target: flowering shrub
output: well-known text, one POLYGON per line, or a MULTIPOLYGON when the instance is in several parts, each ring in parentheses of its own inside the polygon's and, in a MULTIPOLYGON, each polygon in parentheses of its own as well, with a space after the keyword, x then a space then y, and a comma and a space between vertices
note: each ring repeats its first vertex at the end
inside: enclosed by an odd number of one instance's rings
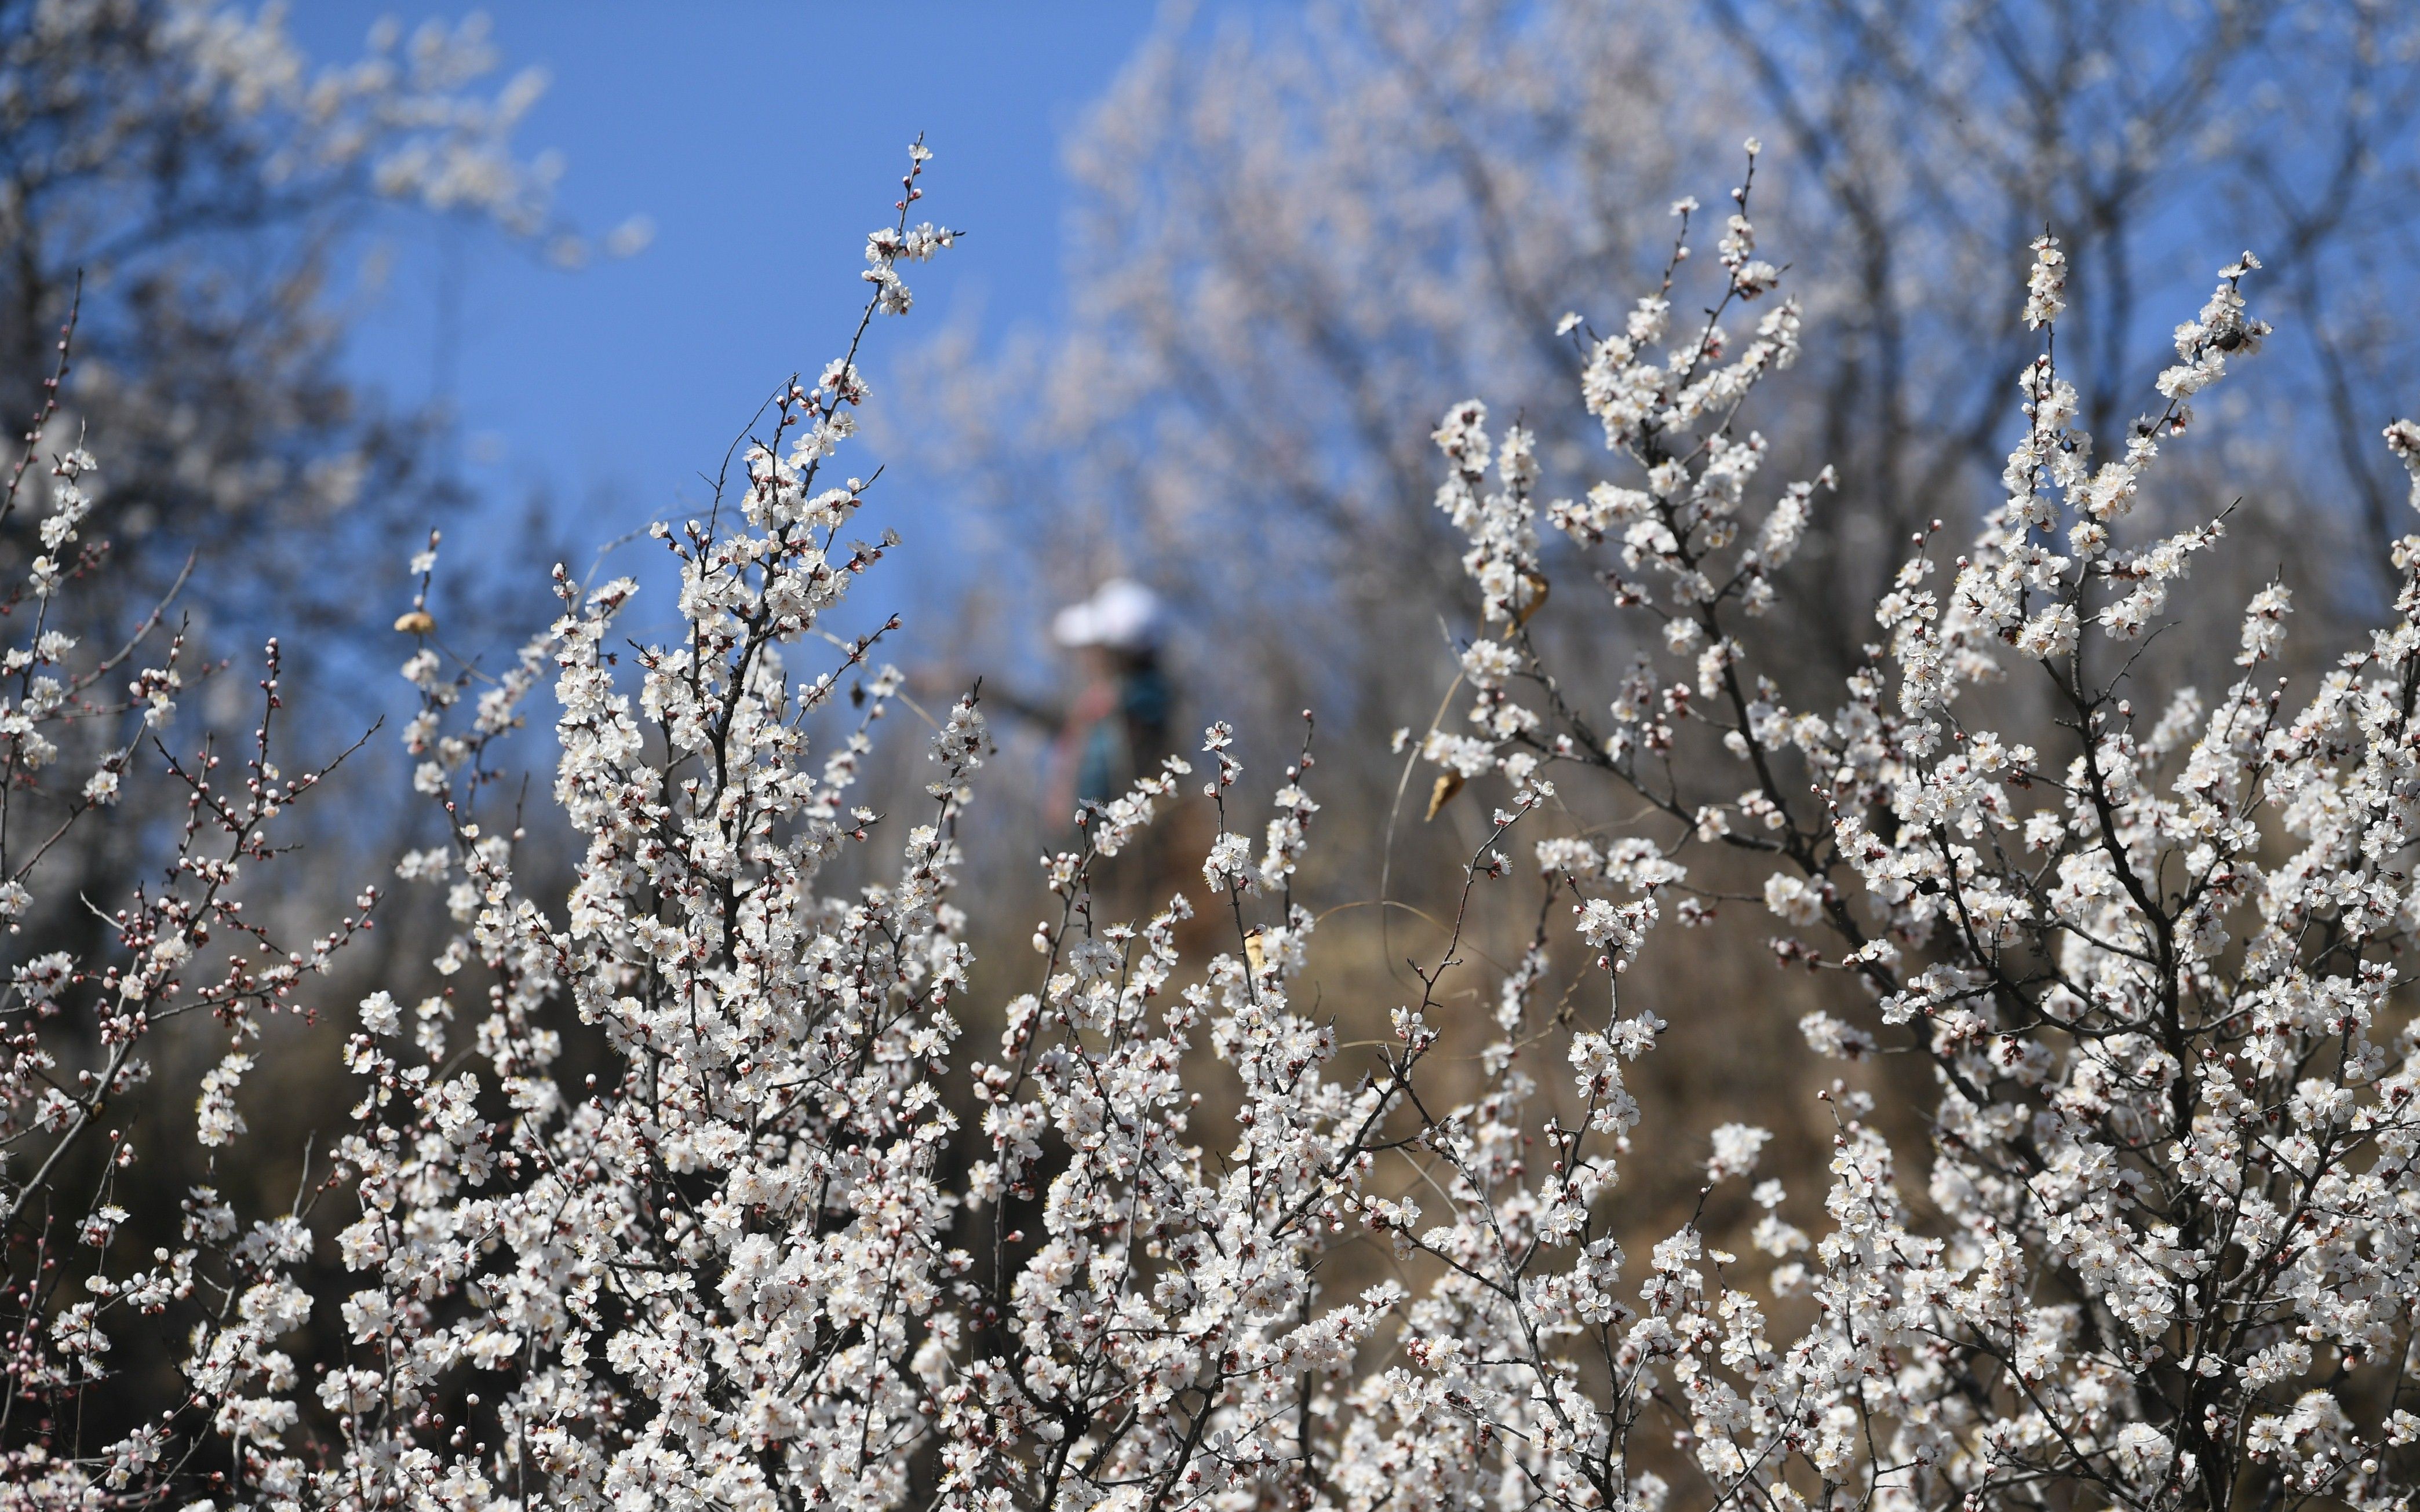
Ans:
MULTIPOLYGON (((1885 637, 1828 712, 1791 707, 1760 668, 1756 623, 1828 480, 1755 490, 1763 444, 1740 420, 1761 379, 1794 360, 1799 315, 1757 248, 1744 184, 1718 242, 1720 290, 1703 322, 1674 316, 1693 206, 1662 285, 1608 334, 1573 319, 1615 475, 1544 509, 1648 644, 1603 714, 1545 662, 1531 623, 1551 584, 1529 438, 1459 404, 1435 433, 1483 624, 1461 663, 1476 699, 1466 729, 1429 733, 1437 806, 1498 777, 1510 792, 1459 882, 1464 909, 1379 1049, 1351 1049, 1299 991, 1315 925, 1293 886, 1319 811, 1309 742, 1256 820, 1229 729, 1082 822, 1076 847, 1050 858, 1038 987, 999 1008, 996 1046, 963 1038, 970 964, 954 841, 990 744, 974 693, 948 711, 886 881, 839 890, 825 869, 893 827, 852 796, 899 676, 820 624, 886 546, 843 541, 866 486, 827 471, 867 394, 855 340, 812 386, 790 383, 709 517, 655 532, 678 570, 678 634, 659 643, 617 639, 637 582, 557 583, 561 616, 486 687, 427 645, 405 665, 421 704, 404 734, 448 840, 402 858, 404 879, 443 887, 459 930, 436 964, 448 988, 411 1006, 374 992, 347 1026, 356 1119, 290 1213, 252 1219, 196 1191, 180 1249, 121 1255, 105 1176, 88 1206, 44 1180, 135 1074, 127 1048, 71 1076, 53 1026, 98 1017, 106 1046, 135 1046, 165 1014, 206 1005, 240 1037, 343 938, 283 958, 256 950, 225 887, 291 795, 261 746, 240 798, 174 762, 195 815, 166 888, 118 916, 110 959, 28 962, 9 1001, 8 1130, 54 1154, 10 1165, 11 1270, 9 1486, 23 1504, 369 1507, 1473 1506, 2402 1505, 2420 1422, 2402 1403, 2420 1251, 2414 1049, 2393 958, 2420 924, 2405 857, 2419 821, 2420 537, 2404 544, 2395 620, 2295 702, 2269 679, 2289 601, 2273 585, 2244 613, 2239 684, 2208 704, 2184 691, 2147 729, 2123 692, 2129 659, 2223 519, 2142 540, 2127 516, 2201 392, 2261 346, 2247 255, 2177 334, 2157 412, 2097 466, 2052 347, 2068 267, 2052 239, 2035 246, 2024 317, 2044 332, 2001 502, 1958 557, 1927 532, 1875 613, 1885 637), (1895 1148, 1870 1098, 1841 1088, 1827 1193, 1755 1184, 1757 1261, 1716 1249, 1695 1222, 1626 1257, 1617 1165, 1708 1145, 1707 1183, 1749 1182, 1771 1135, 1752 1126, 1650 1131, 1625 1080, 1675 1005, 1621 1001, 1626 966, 1730 900, 1714 853, 1753 862, 1780 959, 1863 983, 1871 1011, 1798 1026, 1823 1056, 1910 1052, 1931 1065, 1929 1149, 1895 1148), (1444 1105, 1445 977, 1518 839, 1544 879, 1535 939, 1498 982, 1477 1095, 1444 1105), (531 897, 490 793, 503 739, 551 669, 560 712, 553 797, 586 847, 567 901, 531 897), (1140 922, 1094 917, 1089 878, 1188 787, 1220 815, 1195 894, 1140 922), (115 1443, 79 1441, 77 1401, 109 1390, 108 1337, 149 1316, 192 1331, 180 1396, 115 1443), (1553 782, 1596 779, 1645 802, 1650 827, 1610 838, 1558 826, 1553 782), (2049 675, 2055 715, 1996 732, 1993 681, 2026 662, 2049 675), (1185 961, 1178 926, 1200 905, 1232 920, 1232 947, 1185 961), (856 687, 859 730, 814 764, 805 731, 856 687), (1196 1125, 1210 1058, 1239 1101, 1233 1131, 1196 1125), (611 1050, 596 1075, 564 1073, 569 1015, 611 1050), (306 1322, 341 1341, 311 1380, 285 1351, 306 1322), (1373 1248, 1400 1264, 1365 1290, 1335 1281, 1373 1248), (1576 989, 1553 990, 1565 938, 1594 956, 1576 989), (1569 1060, 1550 1085, 1522 1069, 1540 1042, 1569 1060), (344 1281, 315 1292, 300 1278, 330 1248, 344 1281), (1702 735, 1734 770, 1671 756, 1702 735), (345 1209, 330 1245, 305 1222, 345 1209)), ((11 774, 53 764, 43 724, 77 695, 40 640, 12 656, 11 774)), ((870 238, 866 317, 910 304, 899 270, 953 239, 910 221, 921 147, 892 224, 870 238)), ((240 1051, 202 1081, 199 1137, 240 1136, 240 1051)), ((69 540, 86 459, 66 453, 52 493, 69 540)), ((174 668, 139 676, 126 719, 174 687, 174 668)), ((39 856, 6 853, 9 887, 32 887, 39 856)), ((2420 429, 2389 434, 2420 480, 2420 429)))

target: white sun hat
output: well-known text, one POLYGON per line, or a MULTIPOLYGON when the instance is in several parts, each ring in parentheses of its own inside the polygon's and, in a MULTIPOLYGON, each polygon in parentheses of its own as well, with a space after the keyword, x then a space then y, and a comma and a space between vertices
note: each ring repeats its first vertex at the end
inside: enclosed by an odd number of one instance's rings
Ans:
POLYGON ((1162 625, 1162 608, 1158 596, 1141 584, 1124 577, 1106 580, 1088 600, 1063 609, 1053 620, 1052 634, 1057 642, 1069 648, 1095 646, 1131 653, 1149 649, 1157 644, 1162 625))

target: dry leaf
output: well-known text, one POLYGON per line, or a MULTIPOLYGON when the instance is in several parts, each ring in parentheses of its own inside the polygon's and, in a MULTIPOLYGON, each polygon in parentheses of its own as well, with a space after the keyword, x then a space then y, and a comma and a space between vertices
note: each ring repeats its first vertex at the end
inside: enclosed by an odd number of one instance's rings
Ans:
POLYGON ((1526 625, 1543 606, 1548 596, 1549 583, 1542 575, 1524 574, 1521 580, 1533 590, 1528 603, 1514 609, 1512 622, 1507 632, 1507 638, 1526 625))

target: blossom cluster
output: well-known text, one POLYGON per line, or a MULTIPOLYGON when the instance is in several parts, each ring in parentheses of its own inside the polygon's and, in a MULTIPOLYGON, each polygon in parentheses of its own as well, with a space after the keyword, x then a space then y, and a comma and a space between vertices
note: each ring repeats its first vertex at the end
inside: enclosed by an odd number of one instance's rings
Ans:
MULTIPOLYGON (((1218 1507, 2119 1506, 2404 1505, 2420 1419, 2403 1406, 2420 1279, 2420 1057, 2397 964, 2420 925, 2409 855, 2420 819, 2420 535, 2390 622, 2297 699, 2273 676, 2290 599, 2273 584, 2245 609, 2236 685, 2138 719, 2125 669, 2222 519, 2146 535, 2128 517, 2204 391, 2261 346, 2251 256, 2225 268, 2119 455, 2097 463, 2050 344, 2017 378, 2024 415, 1995 504, 1954 559, 1929 530, 1873 611, 1881 639, 1826 711, 1787 702, 1758 628, 1828 478, 1763 490, 1750 398, 1797 356, 1799 313, 1776 294, 1739 187, 1703 319, 1677 314, 1689 217, 1664 281, 1607 334, 1573 321, 1613 476, 1547 503, 1531 438, 1460 403, 1435 433, 1481 623, 1460 659, 1468 719, 1426 734, 1439 806, 1500 784, 1445 933, 1375 1046, 1348 1046, 1306 984, 1318 918, 1295 892, 1321 810, 1309 735, 1256 825, 1233 730, 1084 813, 1055 856, 1032 989, 980 1010, 997 1042, 975 1039, 958 837, 992 746, 975 691, 934 719, 916 810, 877 814, 859 788, 904 679, 827 622, 892 543, 846 539, 869 484, 831 473, 868 394, 858 342, 949 233, 909 224, 926 153, 867 254, 872 295, 845 354, 775 393, 729 499, 655 535, 678 583, 670 635, 637 639, 638 579, 555 580, 560 613, 501 673, 448 664, 422 596, 401 621, 418 712, 402 735, 445 838, 396 867, 451 910, 434 995, 368 995, 342 1026, 359 1099, 313 1211, 247 1219, 207 1188, 190 1195, 183 1248, 123 1257, 109 1189, 40 1241, 91 1251, 80 1298, 14 1270, 10 1396, 56 1409, 7 1466, 28 1503, 338 1508, 1218 1507), (1776 959, 1863 987, 1866 1010, 1797 1026, 1821 1056, 1909 1055, 1931 1070, 1929 1104, 1889 1112, 1841 1083, 1826 1190, 1754 1180, 1773 1134, 1747 1123, 1655 1131, 1628 1079, 1682 1005, 1636 1001, 1641 953, 1736 903, 1774 917, 1776 959), (558 710, 552 798, 583 847, 567 898, 533 895, 495 795, 504 741, 549 675, 558 710), (111 1333, 168 1311, 195 1321, 178 1404, 106 1447, 73 1441, 65 1406, 108 1384, 111 1333), (1690 1221, 1628 1255, 1621 1167, 1687 1149, 1757 1210, 1748 1261, 1690 1221), (1544 894, 1528 949, 1497 975, 1473 1075, 1445 1069, 1470 918, 1511 881, 1517 839, 1544 894), (1144 919, 1101 918, 1093 878, 1170 805, 1198 792, 1218 817, 1199 873, 1144 919), (1642 650, 1603 703, 1549 667, 1537 616, 1575 556, 1642 650), (1558 830, 1558 783, 1613 783, 1650 817, 1622 834, 1558 830), (2008 728, 1997 681, 2030 661, 2055 689, 2055 716, 2008 728), (342 1340, 312 1380, 287 1352, 305 1322, 342 1340), (896 864, 846 887, 833 863, 882 838, 896 864), (1202 910, 1233 929, 1202 959, 1181 945, 1202 910), (1233 1129, 1202 1120, 1210 1066, 1237 1108, 1233 1129), (1374 1253, 1388 1279, 1339 1285, 1374 1253), (575 1079, 572 1035, 603 1048, 575 1079), (1569 1070, 1533 1077, 1542 1041, 1569 1070)), ((17 969, 8 1129, 87 1144, 154 1020, 207 1006, 238 1045, 344 935, 280 958, 254 949, 231 886, 302 779, 279 777, 261 739, 240 795, 158 748, 194 815, 168 884, 120 916, 110 962, 45 957, 17 969), (70 1079, 41 1026, 96 1013, 124 1050, 70 1079)), ((5 719, 11 777, 55 760, 44 723, 83 693, 36 617, 5 719)), ((200 1082, 198 1138, 240 1141, 249 1052, 233 1047, 200 1082)), ((2023 319, 2055 332, 2067 265, 2046 238, 2024 284, 2023 319)), ((55 462, 56 551, 75 542, 88 459, 55 462)), ((138 727, 176 688, 174 665, 139 673, 116 717, 138 727)), ((73 802, 106 803, 132 733, 73 802)), ((15 903, 39 856, 0 852, 15 903)), ((12 1215, 43 1184, 9 1166, 12 1215)))
MULTIPOLYGON (((2243 610, 2240 680, 2209 704, 2189 687, 2144 719, 2128 695, 2132 656, 2226 516, 2148 535, 2126 519, 2200 394, 2270 333, 2246 305, 2254 256, 2226 266, 2118 455, 2098 460, 2052 344, 2069 269, 2055 237, 2036 240, 2022 316, 2044 346, 2019 376, 2024 423, 1978 532, 1950 562, 1934 521, 1873 610, 1882 636, 1829 709, 1792 706, 1749 630, 1824 478, 1786 486, 1753 526, 1740 517, 1764 446, 1736 424, 1745 393, 1795 356, 1790 305, 1768 312, 1735 355, 1723 320, 1771 285, 1745 264, 1745 183, 1707 320, 1674 334, 1666 287, 1590 347, 1584 397, 1631 475, 1543 511, 1583 552, 1616 554, 1596 575, 1649 633, 1606 717, 1581 706, 1547 666, 1518 606, 1545 589, 1529 440, 1516 427, 1492 445, 1476 402, 1454 409, 1435 434, 1450 473, 1437 501, 1472 543, 1466 564, 1500 633, 1466 652, 1469 732, 1432 731, 1425 749, 1455 785, 1491 772, 1533 792, 1559 764, 1605 775, 1665 819, 1667 839, 1540 841, 1544 872, 1698 924, 1724 903, 1737 857, 1763 877, 1743 900, 1776 919, 1776 957, 1862 983, 1870 1016, 1809 1013, 1799 1028, 1819 1056, 1920 1055, 1934 1073, 1922 1162, 1893 1146, 1866 1094, 1843 1094, 1821 1227, 1787 1223, 1780 1182, 1758 1186, 1760 1268, 1713 1248, 1693 1225, 1656 1244, 1634 1300, 1587 1266, 1604 1214, 1562 1184, 1594 1169, 1581 1138, 1552 1120, 1553 1180, 1468 1182, 1452 1230, 1421 1237, 1452 1265, 1453 1320, 1430 1347, 1484 1365, 1455 1403, 1502 1436, 1493 1473, 1531 1499, 1625 1506, 1662 1495, 1627 1471, 1648 1420, 1668 1417, 1712 1504, 2042 1505, 2045 1494, 2126 1507, 2406 1504, 2415 1478, 2410 1411, 2420 1044, 2397 989, 2414 929, 2412 691, 2420 685, 2420 535, 2397 547, 2394 618, 2299 700, 2274 676, 2291 597, 2272 582, 2243 610), (1730 753, 1739 795, 1683 780, 1670 757, 1695 728, 1730 753), (2047 674, 2052 709, 2012 729, 1995 686, 2024 662, 2047 674), (1812 1302, 1812 1321, 1792 1335, 1769 1321, 1781 1297, 1812 1302)), ((1582 1095, 1626 1121, 1615 1051, 1650 1038, 1617 1020, 1573 1041, 1582 1095)), ((1711 1183, 1745 1176, 1766 1134, 1734 1125, 1712 1131, 1711 1183)), ((1635 948, 1601 896, 1575 904, 1582 933, 1635 948)), ((2385 435, 2408 460, 2411 426, 2385 435)))
POLYGON ((62 905, 98 917, 98 945, 13 952, 0 1011, 0 1139, 8 1152, 0 1207, 9 1242, 0 1315, 9 1343, 0 1482, 14 1505, 99 1505, 161 1475, 192 1432, 233 1443, 264 1484, 299 1484, 300 1460, 260 1456, 298 1421, 296 1363, 282 1345, 314 1310, 296 1276, 314 1250, 303 1207, 246 1221, 208 1184, 188 1193, 175 1245, 132 1255, 119 1231, 131 1215, 118 1199, 163 1038, 182 1019, 215 1046, 182 1133, 205 1151, 224 1150, 246 1132, 238 1099, 268 1019, 309 1011, 306 989, 365 924, 377 892, 366 888, 324 933, 288 948, 272 923, 281 812, 322 783, 326 767, 285 774, 271 755, 280 701, 280 646, 267 645, 252 736, 228 749, 213 735, 184 746, 176 709, 188 677, 222 671, 193 665, 182 632, 163 632, 168 604, 157 605, 122 644, 89 651, 52 623, 70 595, 91 591, 106 563, 105 544, 90 532, 102 471, 84 447, 53 443, 75 324, 71 316, 0 503, 0 517, 39 509, 41 552, 0 597, 14 632, 0 662, 0 912, 10 940, 93 937, 59 925, 62 905), (191 1326, 179 1369, 188 1396, 94 1455, 59 1437, 76 1404, 113 1391, 112 1337, 174 1311, 191 1326), (104 912, 57 863, 75 833, 101 823, 133 781, 182 798, 157 871, 104 912))

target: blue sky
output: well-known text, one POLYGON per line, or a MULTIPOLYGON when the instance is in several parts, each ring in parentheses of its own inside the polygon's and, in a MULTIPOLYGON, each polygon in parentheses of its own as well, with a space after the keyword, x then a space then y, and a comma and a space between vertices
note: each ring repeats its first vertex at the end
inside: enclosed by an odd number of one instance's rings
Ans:
MULTIPOLYGON (((399 216, 382 233, 393 271, 361 310, 350 358, 359 373, 402 402, 451 389, 468 474, 500 513, 543 489, 576 539, 600 540, 702 497, 699 480, 774 382, 836 354, 861 302, 863 233, 888 216, 908 141, 921 130, 936 151, 923 211, 971 235, 939 262, 908 270, 919 302, 908 320, 877 323, 872 373, 953 319, 980 316, 987 330, 1050 317, 1062 302, 1060 142, 1153 24, 1151 5, 1037 1, 879 6, 552 0, 489 8, 506 70, 538 63, 553 80, 520 136, 528 148, 558 147, 568 160, 558 205, 572 221, 599 235, 636 212, 653 220, 655 239, 638 256, 566 272, 489 231, 399 216), (448 359, 440 311, 451 306, 459 321, 448 359)), ((298 8, 293 29, 319 58, 350 58, 378 17, 458 19, 466 8, 326 1, 298 8)), ((916 479, 910 466, 891 492, 911 536, 916 479)))

